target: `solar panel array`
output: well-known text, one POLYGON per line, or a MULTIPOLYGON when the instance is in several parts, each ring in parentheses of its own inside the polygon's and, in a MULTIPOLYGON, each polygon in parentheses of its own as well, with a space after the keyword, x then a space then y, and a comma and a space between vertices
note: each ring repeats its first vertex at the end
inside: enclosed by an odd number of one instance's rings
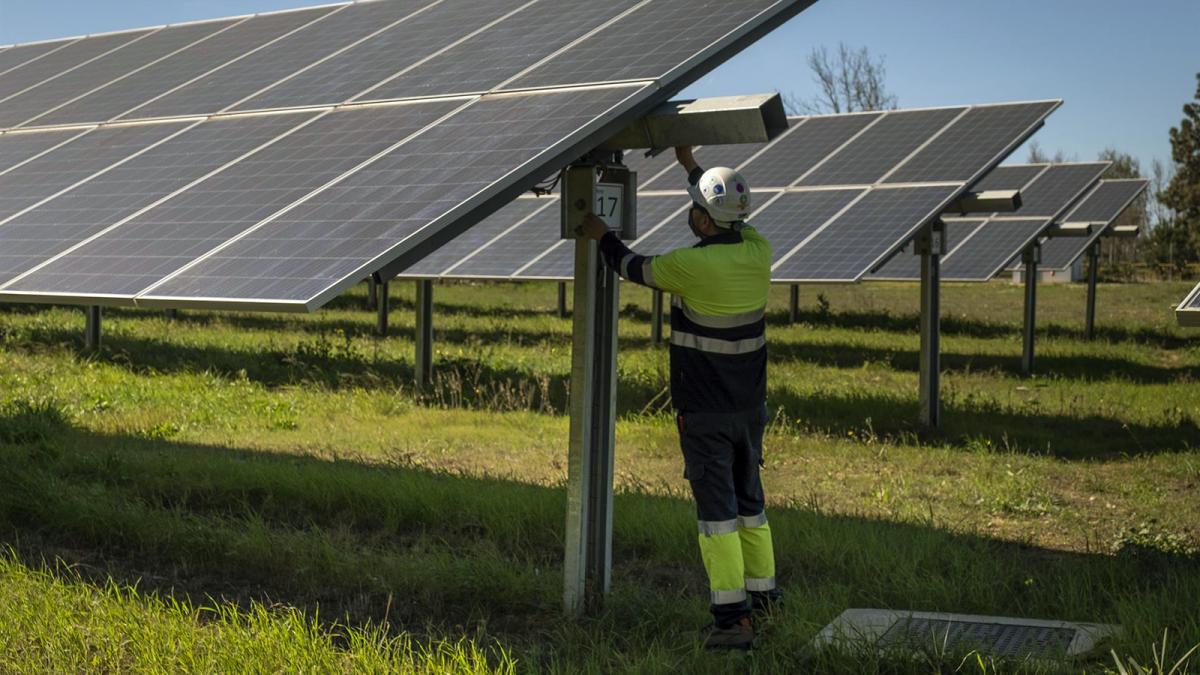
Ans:
POLYGON ((1069 268, 1089 249, 1110 232, 1110 228, 1148 187, 1150 183, 1143 179, 1120 179, 1116 180, 1104 180, 1067 215, 1060 221, 1073 223, 1082 222, 1093 223, 1094 229, 1089 237, 1051 237, 1041 241, 1042 268, 1061 270, 1069 268))
MULTIPOLYGON (((701 165, 738 167, 753 185, 758 206, 749 222, 773 244, 773 278, 777 281, 855 282, 905 242, 1037 129, 1060 102, 1038 102, 791 118, 789 130, 768 144, 702 147, 695 154, 701 165)), ((402 278, 570 279, 572 275, 572 246, 558 239, 560 227, 556 198, 523 197, 480 224, 483 231, 461 236, 433 256, 403 271, 402 278)), ((688 202, 685 177, 668 152, 649 159, 633 153, 627 163, 639 173, 638 215, 640 238, 630 245, 639 253, 656 254, 696 243, 682 217, 688 202)))
POLYGON ((813 0, 612 0, 373 0, 8 47, 0 51, 0 297, 11 300, 311 311, 371 272, 419 260, 565 163, 585 152, 750 42, 802 10, 813 0))
MULTIPOLYGON (((941 260, 941 279, 949 281, 989 281, 1017 256, 1035 242, 1067 212, 1096 182, 1109 166, 1108 162, 1010 165, 999 167, 976 185, 975 190, 1021 190, 1022 206, 1014 212, 993 214, 986 219, 970 218, 944 218, 948 231, 946 252, 941 260)), ((914 280, 919 278, 919 268, 911 259, 913 255, 900 253, 872 275, 875 280, 914 280)))
POLYGON ((1200 327, 1200 285, 1197 285, 1181 303, 1177 306, 1176 313, 1177 320, 1180 325, 1188 327, 1200 327))

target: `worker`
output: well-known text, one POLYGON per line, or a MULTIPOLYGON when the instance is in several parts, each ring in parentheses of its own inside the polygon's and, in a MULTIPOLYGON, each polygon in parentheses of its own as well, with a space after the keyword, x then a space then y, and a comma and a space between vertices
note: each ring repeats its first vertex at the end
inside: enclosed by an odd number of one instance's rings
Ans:
POLYGON ((687 222, 699 243, 658 256, 642 256, 630 250, 598 217, 589 214, 582 228, 585 236, 597 240, 602 258, 625 279, 671 294, 670 385, 687 478, 697 507, 700 551, 710 584, 712 623, 704 632, 703 643, 707 649, 750 649, 754 639, 752 618, 775 610, 783 598, 777 588, 772 538, 764 508, 764 494, 759 470, 763 460, 763 437, 767 419, 765 400, 767 359, 764 316, 770 282, 771 250, 768 241, 744 223, 752 207, 751 187, 739 173, 727 168, 701 169, 689 147, 676 148, 676 157, 688 174, 690 205, 687 222))

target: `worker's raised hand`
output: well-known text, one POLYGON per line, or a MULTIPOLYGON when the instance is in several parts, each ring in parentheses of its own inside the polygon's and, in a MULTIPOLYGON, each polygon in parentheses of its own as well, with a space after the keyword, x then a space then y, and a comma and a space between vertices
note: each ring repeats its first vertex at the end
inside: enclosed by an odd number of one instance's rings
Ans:
POLYGON ((694 158, 691 146, 682 146, 674 148, 677 160, 689 173, 695 169, 698 165, 694 158))
POLYGON ((607 224, 593 213, 589 213, 584 219, 580 234, 588 238, 598 241, 609 231, 607 224))

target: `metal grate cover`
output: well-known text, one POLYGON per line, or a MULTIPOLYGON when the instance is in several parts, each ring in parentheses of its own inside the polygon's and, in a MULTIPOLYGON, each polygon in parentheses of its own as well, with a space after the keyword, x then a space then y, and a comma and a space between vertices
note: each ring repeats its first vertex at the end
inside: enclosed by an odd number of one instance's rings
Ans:
POLYGON ((1007 657, 1058 658, 1066 655, 1077 632, 1075 628, 1064 628, 979 622, 966 622, 919 618, 909 618, 896 622, 880 639, 880 647, 905 647, 919 649, 933 646, 950 653, 961 653, 975 650, 992 655, 1007 657))

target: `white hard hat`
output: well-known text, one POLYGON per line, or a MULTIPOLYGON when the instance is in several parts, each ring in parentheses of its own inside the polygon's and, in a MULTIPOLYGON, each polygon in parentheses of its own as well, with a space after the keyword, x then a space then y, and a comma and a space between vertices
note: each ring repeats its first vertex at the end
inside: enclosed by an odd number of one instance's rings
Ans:
POLYGON ((741 174, 735 170, 723 167, 717 167, 705 171, 698 183, 687 190, 695 203, 704 208, 715 221, 729 224, 745 220, 749 217, 752 203, 750 186, 741 174))

